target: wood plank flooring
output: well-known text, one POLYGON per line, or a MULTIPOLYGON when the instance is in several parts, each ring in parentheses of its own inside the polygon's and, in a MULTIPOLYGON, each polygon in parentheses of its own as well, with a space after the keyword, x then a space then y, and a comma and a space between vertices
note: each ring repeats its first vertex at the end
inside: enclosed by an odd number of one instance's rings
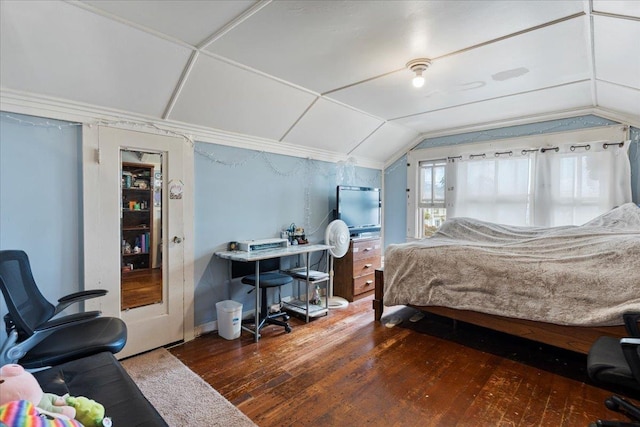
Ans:
POLYGON ((297 318, 291 318, 292 334, 286 334, 281 327, 269 326, 264 329, 259 343, 254 343, 251 335, 244 331, 240 339, 229 341, 212 332, 169 350, 260 426, 409 426, 585 426, 599 418, 624 420, 623 416, 607 409, 602 402, 612 393, 589 383, 584 368, 586 361, 585 356, 540 345, 458 322, 430 316, 412 325, 408 319, 415 311, 405 307, 384 314, 399 316, 405 319, 402 325, 390 328, 374 321, 370 297, 351 304, 345 309, 331 310, 328 316, 316 319, 307 324, 297 318))
POLYGON ((163 285, 162 278, 162 268, 156 268, 154 269, 143 269, 125 273, 121 276, 121 309, 125 310, 162 302, 163 297, 162 292, 163 285))

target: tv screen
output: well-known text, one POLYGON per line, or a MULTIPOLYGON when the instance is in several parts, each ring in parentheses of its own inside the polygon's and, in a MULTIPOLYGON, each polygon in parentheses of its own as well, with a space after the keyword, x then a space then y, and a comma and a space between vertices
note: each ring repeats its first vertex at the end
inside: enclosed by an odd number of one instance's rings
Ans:
POLYGON ((381 227, 381 191, 377 188, 348 186, 337 186, 337 218, 342 220, 346 223, 350 230, 352 235, 366 232, 379 231, 381 227))

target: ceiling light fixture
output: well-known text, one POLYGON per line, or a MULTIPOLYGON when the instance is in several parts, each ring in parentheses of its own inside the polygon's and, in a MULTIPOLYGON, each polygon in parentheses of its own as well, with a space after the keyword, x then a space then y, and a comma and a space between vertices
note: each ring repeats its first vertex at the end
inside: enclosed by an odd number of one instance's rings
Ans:
POLYGON ((423 86, 425 81, 423 76, 423 72, 431 65, 431 60, 424 58, 420 58, 409 61, 406 65, 410 70, 416 74, 412 81, 413 87, 419 88, 423 86))

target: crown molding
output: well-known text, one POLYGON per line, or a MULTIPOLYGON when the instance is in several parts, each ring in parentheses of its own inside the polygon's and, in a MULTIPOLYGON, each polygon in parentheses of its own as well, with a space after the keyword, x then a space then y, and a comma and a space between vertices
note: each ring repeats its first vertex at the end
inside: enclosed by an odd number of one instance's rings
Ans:
POLYGON ((302 146, 284 142, 189 124, 177 121, 159 119, 155 117, 118 110, 57 98, 0 88, 0 107, 1 111, 80 123, 88 125, 105 124, 113 123, 115 127, 128 128, 149 133, 168 132, 182 135, 192 141, 216 144, 301 158, 306 158, 334 163, 350 159, 355 160, 356 166, 381 170, 384 164, 380 161, 317 149, 302 146))

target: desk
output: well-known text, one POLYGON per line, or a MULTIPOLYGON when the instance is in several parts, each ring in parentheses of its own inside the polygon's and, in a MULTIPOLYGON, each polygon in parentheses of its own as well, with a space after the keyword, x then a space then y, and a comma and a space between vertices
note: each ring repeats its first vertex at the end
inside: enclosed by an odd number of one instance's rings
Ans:
MULTIPOLYGON (((230 251, 216 252, 215 255, 222 259, 226 259, 230 261, 249 262, 255 262, 255 270, 256 280, 255 293, 256 299, 255 310, 256 314, 255 329, 252 330, 243 326, 242 328, 254 334, 255 342, 258 342, 260 337, 259 333, 260 315, 260 296, 259 279, 260 273, 259 264, 261 260, 276 258, 295 255, 306 254, 306 259, 307 277, 309 269, 309 258, 311 253, 330 249, 331 245, 317 244, 307 244, 303 245, 292 245, 285 248, 268 249, 249 252, 239 251, 230 251)), ((307 289, 309 282, 307 278, 307 289)))

